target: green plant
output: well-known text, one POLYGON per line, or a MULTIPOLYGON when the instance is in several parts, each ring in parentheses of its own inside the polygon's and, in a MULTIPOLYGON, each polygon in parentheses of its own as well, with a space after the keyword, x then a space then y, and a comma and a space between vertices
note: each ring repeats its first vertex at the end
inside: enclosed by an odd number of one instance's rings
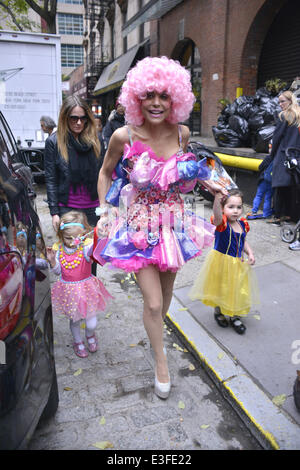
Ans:
POLYGON ((225 98, 222 98, 218 100, 218 107, 220 111, 221 113, 222 111, 227 105, 231 104, 231 101, 229 99, 225 98))
POLYGON ((265 86, 266 88, 271 94, 276 95, 285 87, 287 86, 287 82, 282 81, 280 78, 272 78, 274 79, 270 79, 265 82, 265 86))

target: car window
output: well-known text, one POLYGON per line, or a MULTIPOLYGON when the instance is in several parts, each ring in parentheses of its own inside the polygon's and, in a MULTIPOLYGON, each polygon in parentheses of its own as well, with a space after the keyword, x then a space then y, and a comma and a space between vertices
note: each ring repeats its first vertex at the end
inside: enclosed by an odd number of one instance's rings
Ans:
POLYGON ((18 161, 18 150, 14 139, 9 128, 8 127, 2 113, 0 113, 0 155, 5 164, 8 166, 10 160, 13 164, 18 161))

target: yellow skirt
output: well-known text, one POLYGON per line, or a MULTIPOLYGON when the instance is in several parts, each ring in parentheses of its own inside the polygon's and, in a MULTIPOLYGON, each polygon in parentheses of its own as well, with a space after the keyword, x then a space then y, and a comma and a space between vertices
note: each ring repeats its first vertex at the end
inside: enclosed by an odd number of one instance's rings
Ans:
POLYGON ((201 300, 204 304, 214 307, 220 307, 221 311, 224 315, 235 316, 243 316, 247 315, 251 306, 260 304, 259 295, 258 282, 254 271, 248 263, 238 258, 223 254, 213 248, 208 254, 189 294, 191 300, 201 300))

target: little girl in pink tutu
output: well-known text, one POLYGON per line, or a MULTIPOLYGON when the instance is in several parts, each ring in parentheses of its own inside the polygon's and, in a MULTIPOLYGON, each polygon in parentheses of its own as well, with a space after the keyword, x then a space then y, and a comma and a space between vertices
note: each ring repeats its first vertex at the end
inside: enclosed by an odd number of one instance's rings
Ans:
POLYGON ((81 358, 87 357, 89 352, 96 352, 98 348, 97 338, 95 334, 97 323, 97 315, 106 309, 108 300, 112 297, 98 278, 91 274, 93 242, 93 232, 84 213, 77 211, 70 211, 62 216, 57 234, 60 242, 54 244, 52 248, 47 247, 47 257, 53 272, 61 277, 54 284, 51 291, 53 311, 57 314, 63 314, 70 318, 70 328, 74 339, 73 346, 75 354, 81 358), (80 328, 81 320, 85 320, 87 345, 87 350, 81 337, 80 328), (89 234, 92 238, 86 238, 89 234))

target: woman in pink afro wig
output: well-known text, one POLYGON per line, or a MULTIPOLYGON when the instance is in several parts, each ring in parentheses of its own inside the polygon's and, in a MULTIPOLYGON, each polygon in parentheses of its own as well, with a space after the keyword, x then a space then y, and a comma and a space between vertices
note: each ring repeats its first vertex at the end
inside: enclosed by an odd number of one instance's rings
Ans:
POLYGON ((116 130, 111 136, 98 181, 98 190, 100 206, 100 219, 97 225, 99 235, 102 239, 94 252, 94 256, 128 272, 135 272, 138 284, 143 296, 143 322, 153 350, 155 362, 155 393, 161 398, 168 398, 171 386, 166 351, 163 345, 163 323, 171 302, 176 273, 186 261, 201 254, 201 250, 213 242, 213 226, 206 222, 206 228, 200 227, 197 236, 192 233, 176 234, 174 222, 174 216, 183 222, 182 212, 176 211, 179 206, 183 210, 183 200, 179 191, 188 192, 191 182, 180 178, 178 169, 181 164, 195 164, 196 157, 187 151, 190 132, 188 127, 179 123, 187 120, 193 107, 194 101, 189 73, 177 62, 166 57, 148 57, 138 62, 128 73, 118 100, 125 108, 126 125, 116 130), (125 218, 123 207, 119 218, 113 221, 108 217, 117 210, 111 209, 108 203, 116 204, 116 200, 110 197, 118 187, 114 184, 122 179, 116 180, 111 186, 113 174, 120 174, 120 161, 126 166, 123 177, 124 185, 120 195, 127 205, 125 218), (190 250, 189 254, 181 244, 187 239, 190 250), (163 219, 165 215, 170 216, 170 223, 163 219), (195 245, 191 238, 195 238, 195 245))
POLYGON ((187 120, 193 107, 195 101, 195 97, 192 91, 190 76, 189 72, 180 65, 177 61, 163 57, 147 57, 139 62, 128 72, 126 80, 123 84, 119 98, 126 110, 125 116, 127 122, 133 125, 138 126, 142 125, 144 118, 141 111, 141 100, 145 99, 147 92, 151 92, 156 91, 160 93, 164 91, 171 97, 172 104, 170 114, 167 120, 173 124, 187 120))

